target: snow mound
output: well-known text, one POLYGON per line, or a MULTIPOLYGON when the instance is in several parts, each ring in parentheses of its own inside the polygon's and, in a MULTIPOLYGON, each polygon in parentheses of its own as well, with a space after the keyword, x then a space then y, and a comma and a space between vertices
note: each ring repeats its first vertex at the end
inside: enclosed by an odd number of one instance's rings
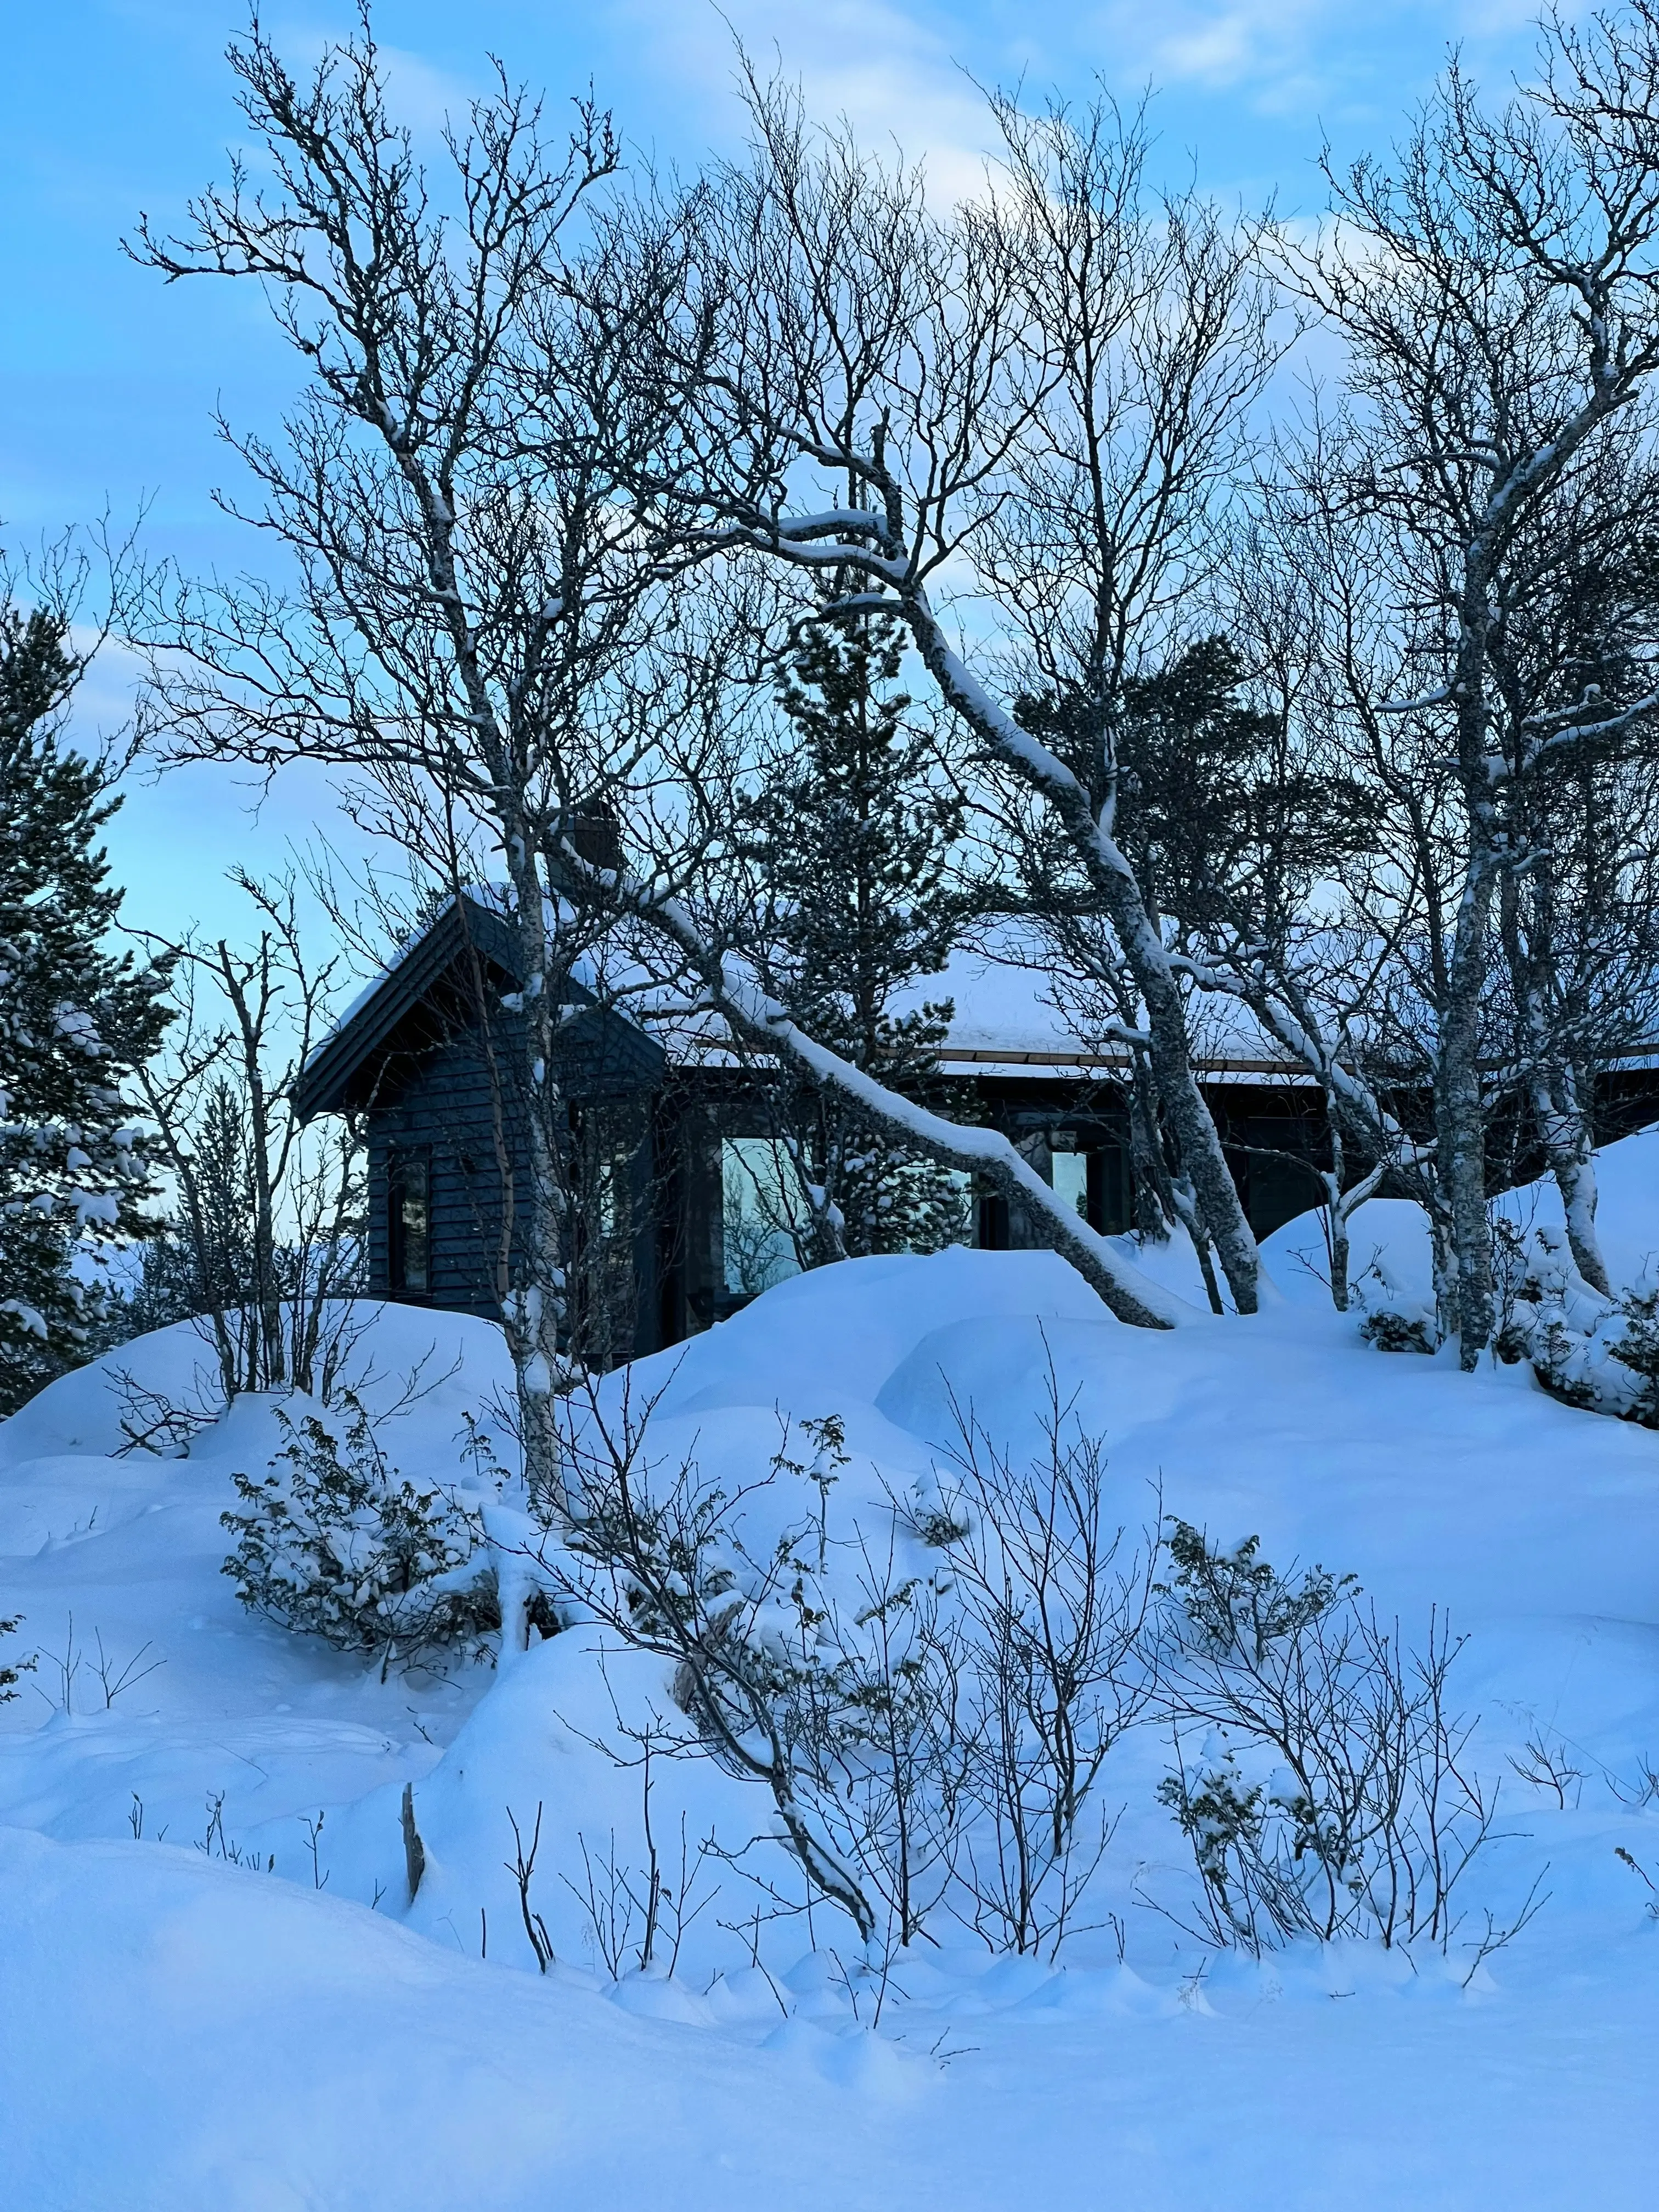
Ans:
MULTIPOLYGON (((39 1656, 0 1726, 0 2197, 25 2208, 412 2212, 648 2202, 686 2212, 1096 2200, 1106 2170, 1117 2196, 1158 2212, 1222 2194, 1240 2212, 1641 2202, 1659 2143, 1649 2076, 1659 1995, 1647 1893, 1617 1852, 1659 1875, 1659 1809, 1640 1784, 1659 1754, 1659 1438, 1547 1399, 1525 1373, 1379 1355, 1316 1298, 1300 1304, 1280 1237, 1282 1304, 1160 1334, 1123 1328, 1052 1255, 965 1252, 849 1263, 783 1283, 731 1322, 603 1384, 606 1415, 649 1409, 649 1459, 667 1469, 689 1461, 734 1498, 804 1421, 837 1417, 848 1457, 825 1497, 791 1473, 742 1506, 756 1551, 793 1515, 823 1510, 831 1541, 892 1528, 892 1497, 938 1479, 966 1418, 1018 1455, 1031 1446, 1049 1389, 1106 1449, 1111 1513, 1130 1534, 1171 1511, 1230 1541, 1258 1533, 1267 1557, 1356 1572, 1380 1613, 1418 1633, 1436 1606, 1468 1638, 1457 1702, 1478 1723, 1470 1755, 1504 1782, 1489 1895, 1501 1909, 1539 1877, 1548 1903, 1512 1949, 1480 1966, 1462 1930, 1446 1961, 1352 1946, 1218 1957, 1177 1924, 1192 1866, 1157 1792, 1169 1744, 1141 1730, 1112 1753, 1105 1787, 1117 1822, 1085 1927, 1061 1958, 999 1957, 957 1923, 878 1973, 834 1912, 795 1913, 765 1796, 683 1754, 656 1759, 647 1839, 641 1733, 676 1720, 666 1665, 575 1626, 502 1664, 390 1675, 246 1614, 222 1570, 233 1471, 255 1471, 278 1440, 273 1404, 241 1401, 180 1461, 118 1451, 117 1364, 161 1389, 187 1382, 203 1349, 189 1331, 165 1331, 56 1384, 0 1431, 0 1616, 26 1616, 6 1655, 39 1656), (600 1926, 653 1848, 690 1919, 676 1956, 639 1966, 639 1917, 606 1957, 600 1926), (404 1807, 417 1825, 425 1867, 410 1900, 404 1807), (526 1905, 554 1959, 538 1972, 526 1905), (513 1863, 538 1852, 527 1899, 513 1863)), ((389 1408, 423 1356, 431 1387, 385 1424, 389 1456, 435 1480, 458 1473, 462 1425, 509 1381, 498 1330, 389 1305, 368 1316, 369 1402, 389 1408)), ((1640 1246, 1658 1151, 1637 1139, 1604 1156, 1604 1211, 1640 1246)))
MULTIPOLYGON (((219 1402, 216 1361, 205 1326, 187 1321, 141 1337, 55 1380, 0 1426, 0 1468, 52 1455, 109 1455, 130 1447, 121 1421, 128 1401, 127 1383, 192 1410, 211 1408, 219 1402)), ((390 1406, 417 1376, 422 1424, 428 1425, 512 1386, 512 1372, 498 1328, 471 1316, 378 1301, 357 1301, 351 1327, 363 1331, 344 1374, 347 1385, 357 1387, 372 1412, 390 1406)), ((224 1448, 223 1433, 208 1449, 224 1448)))
MULTIPOLYGON (((1595 1158, 1599 1190, 1598 1230, 1614 1289, 1635 1285, 1659 1255, 1659 1125, 1605 1146, 1595 1158)), ((1406 1200, 1372 1199, 1357 1209, 1350 1222, 1350 1280, 1354 1283, 1378 1267, 1411 1304, 1433 1307, 1431 1258, 1426 1220, 1420 1208, 1406 1200)), ((1329 1260, 1319 1212, 1297 1216, 1262 1242, 1262 1261, 1282 1294, 1294 1304, 1328 1307, 1329 1260)), ((1565 1236, 1565 1224, 1559 1190, 1550 1178, 1502 1194, 1492 1202, 1493 1213, 1525 1236, 1539 1226, 1565 1236)))

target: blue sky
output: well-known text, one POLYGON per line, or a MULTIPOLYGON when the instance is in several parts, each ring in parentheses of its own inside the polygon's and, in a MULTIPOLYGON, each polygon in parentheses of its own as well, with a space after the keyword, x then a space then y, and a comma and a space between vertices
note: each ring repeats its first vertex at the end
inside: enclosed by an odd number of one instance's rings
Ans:
MULTIPOLYGON (((1154 85, 1161 161, 1218 191, 1310 214, 1321 204, 1314 161, 1323 134, 1341 155, 1384 143, 1458 40, 1482 78, 1495 85, 1528 64, 1534 6, 1498 0, 1354 7, 1349 0, 726 0, 720 12, 698 0, 380 0, 375 20, 405 118, 427 135, 482 82, 487 53, 557 98, 592 81, 632 141, 660 158, 686 161, 735 134, 730 29, 802 80, 812 105, 925 155, 940 181, 976 173, 981 131, 972 79, 1083 91, 1097 73, 1122 97, 1154 85)), ((164 285, 122 258, 117 242, 140 211, 175 217, 190 191, 222 173, 239 124, 222 52, 241 13, 210 0, 19 0, 8 12, 0 94, 0 513, 7 537, 27 540, 102 511, 125 520, 148 498, 147 544, 196 568, 243 566, 258 550, 212 506, 215 487, 236 488, 236 465, 214 436, 216 405, 242 425, 270 422, 292 386, 292 361, 270 337, 258 296, 240 286, 164 285)), ((192 918, 228 927, 237 915, 221 877, 233 860, 269 866, 332 811, 315 779, 276 788, 256 818, 230 778, 204 769, 135 788, 110 840, 133 922, 171 930, 192 918)), ((350 23, 349 5, 301 3, 267 9, 267 27, 299 59, 350 23)), ((119 712, 118 670, 107 668, 88 702, 94 714, 119 712)))

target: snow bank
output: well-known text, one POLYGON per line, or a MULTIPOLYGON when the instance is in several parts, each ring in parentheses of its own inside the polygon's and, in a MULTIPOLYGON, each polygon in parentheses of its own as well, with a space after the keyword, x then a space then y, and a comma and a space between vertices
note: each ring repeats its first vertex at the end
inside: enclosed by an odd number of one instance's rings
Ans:
POLYGON ((543 2212, 549 2203, 664 2207, 664 2212, 883 2212, 893 2204, 988 2212, 1029 2203, 1123 2203, 1142 2212, 1186 2212, 1194 2202, 1322 2212, 1334 2201, 1365 2212, 1445 2212, 1644 2202, 1659 2139, 1650 2092, 1652 1946, 1621 1978, 1585 1972, 1544 2013, 1494 1997, 1475 2005, 1359 1957, 1290 1957, 1265 1971, 1223 1962, 1173 2000, 1128 1972, 1057 1976, 1028 1960, 980 1972, 981 2000, 931 2014, 908 2051, 831 2033, 801 2015, 755 2033, 641 2016, 560 1973, 542 1980, 467 1960, 361 1908, 167 1847, 60 1844, 0 1830, 0 2102, 8 2203, 46 2212, 543 2212))
MULTIPOLYGON (((126 1401, 125 1380, 191 1409, 211 1408, 220 1401, 216 1361, 205 1323, 182 1322, 128 1343, 53 1382, 0 1426, 0 1468, 52 1454, 111 1455, 127 1444, 121 1424, 126 1401)), ((376 1301, 356 1301, 350 1327, 363 1331, 342 1377, 375 1413, 392 1406, 414 1383, 420 1395, 410 1409, 410 1420, 428 1434, 447 1420, 453 1429, 464 1407, 475 1407, 512 1383, 512 1371, 498 1327, 466 1316, 376 1301)), ((238 1438, 223 1437, 198 1444, 196 1450, 237 1449, 238 1438)))
MULTIPOLYGON (((1633 1285, 1659 1255, 1659 1125, 1607 1146, 1595 1156, 1599 1192, 1598 1230, 1614 1289, 1633 1285)), ((1433 1305, 1430 1239, 1422 1210, 1407 1200, 1376 1199, 1361 1205, 1351 1219, 1350 1280, 1355 1282, 1379 1262, 1407 1298, 1418 1304, 1433 1305)), ((1295 1304, 1328 1305, 1328 1256, 1318 1212, 1298 1216, 1262 1243, 1262 1261, 1282 1293, 1295 1304)), ((1493 1212, 1525 1235, 1540 1226, 1565 1236, 1565 1218, 1558 1188, 1550 1178, 1503 1194, 1493 1201, 1493 1212)))
MULTIPOLYGON (((1538 2207, 1641 2200, 1659 2140, 1646 2075, 1659 2013, 1659 1932, 1620 1849, 1659 1875, 1659 1808, 1634 1802, 1659 1746, 1659 1439, 1547 1400, 1519 1370, 1463 1376, 1445 1359, 1384 1358, 1279 1267, 1287 1299, 1262 1316, 1156 1334, 1122 1328, 1051 1255, 961 1253, 854 1262, 785 1283, 721 1328, 605 1382, 605 1408, 651 1405, 650 1455, 668 1468, 688 1458, 728 1491, 767 1468, 785 1425, 837 1415, 850 1456, 824 1506, 832 1537, 878 1522, 887 1498, 936 1469, 965 1413, 1018 1454, 1031 1443, 1048 1372, 1108 1452, 1113 1512, 1133 1531, 1163 1509, 1267 1553, 1357 1572, 1380 1610, 1418 1631, 1437 1605, 1471 1638, 1458 1669, 1483 1771, 1504 1776, 1504 1821, 1481 1898, 1504 1910, 1540 1875, 1549 1902, 1517 1943, 1463 1984, 1471 1960, 1299 1950, 1255 1962, 1205 1952, 1168 1917, 1192 1870, 1156 1791, 1170 1749, 1146 1730, 1114 1753, 1105 1787, 1121 1818, 1072 1964, 992 1957, 957 1927, 894 1975, 879 2021, 844 1918, 769 1919, 745 1866, 787 1883, 766 1802, 700 1759, 658 1761, 653 1829, 678 1886, 680 1838, 715 1841, 676 1977, 606 1970, 580 1891, 643 1865, 643 1777, 627 1734, 671 1713, 665 1667, 576 1626, 503 1667, 390 1677, 246 1615, 222 1572, 230 1474, 272 1448, 272 1407, 245 1404, 181 1461, 117 1457, 107 1361, 54 1386, 0 1432, 0 1616, 20 1611, 40 1668, 0 1717, 0 2124, 9 2203, 55 2208, 514 2208, 545 2204, 995 2206, 1113 2195, 1138 2206, 1538 2207), (538 1973, 509 1863, 541 1813, 533 1899, 557 1962, 538 1973), (426 1858, 410 1902, 401 1809, 409 1791, 426 1858)), ((446 1378, 386 1426, 393 1461, 435 1476, 459 1468, 460 1418, 507 1381, 496 1331, 386 1307, 365 1339, 386 1389, 430 1346, 446 1378)), ((122 1355, 136 1372, 176 1379, 197 1352, 171 1331, 122 1355)), ((818 1500, 783 1476, 750 1531, 818 1500)), ((1610 1176, 1659 1156, 1616 1146, 1610 1176)))

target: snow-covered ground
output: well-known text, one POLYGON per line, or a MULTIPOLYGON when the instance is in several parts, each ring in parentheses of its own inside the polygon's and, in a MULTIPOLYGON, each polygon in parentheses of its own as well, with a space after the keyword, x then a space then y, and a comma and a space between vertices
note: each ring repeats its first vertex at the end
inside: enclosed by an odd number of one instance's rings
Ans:
MULTIPOLYGON (((878 2020, 844 1918, 762 1923, 744 1867, 710 1861, 675 1975, 605 1972, 577 1893, 591 1869, 641 1864, 641 1775, 610 1758, 623 1722, 670 1711, 664 1665, 570 1628, 505 1665, 388 1676, 245 1613, 222 1569, 233 1469, 260 1473, 277 1438, 272 1407, 244 1401, 182 1461, 122 1455, 112 1365, 178 1394, 200 1354, 186 1331, 169 1332, 56 1385, 0 1430, 0 1613, 26 1616, 2 1655, 41 1654, 0 1724, 0 2203, 21 2212, 381 2208, 921 2206, 1547 2207, 1646 2202, 1658 2154, 1659 1924, 1620 1848, 1659 1879, 1659 1806, 1633 1802, 1659 1754, 1659 1436, 1553 1403, 1515 1369, 1464 1377, 1443 1359, 1379 1354, 1306 1291, 1306 1224, 1281 1233, 1269 1255, 1285 1295, 1264 1315, 1152 1335, 1121 1328, 1049 1255, 969 1253, 847 1265, 784 1284, 719 1330, 634 1371, 635 1400, 658 1390, 653 1445, 730 1485, 767 1461, 786 1417, 841 1416, 850 1460, 826 1507, 833 1537, 933 1468, 951 1433, 951 1395, 1016 1453, 1030 1441, 1048 1362, 1108 1452, 1114 1509, 1132 1528, 1163 1507, 1229 1540, 1257 1532, 1266 1557, 1349 1571, 1412 1631, 1440 1605, 1469 1638, 1454 1674, 1506 1832, 1469 1875, 1468 1905, 1510 1914, 1538 1876, 1547 1901, 1516 1942, 1469 1976, 1470 1954, 1304 1946, 1256 1961, 1200 1946, 1167 1916, 1192 1890, 1191 1859, 1156 1792, 1169 1744, 1147 1728, 1111 1754, 1103 1801, 1122 1810, 1082 1933, 1060 1963, 992 1955, 959 1927, 895 1972, 878 2020), (558 1963, 538 1974, 507 1863, 542 1808, 535 1897, 558 1963), (1510 1768, 1532 1738, 1574 1773, 1558 1796, 1510 1768), (410 1784, 427 1869, 410 1907, 399 1814, 410 1784)), ((431 1390, 386 1425, 386 1449, 405 1472, 457 1479, 463 1422, 507 1382, 498 1336, 484 1325, 385 1309, 368 1334, 383 1406, 423 1356, 431 1390)), ((700 1759, 658 1762, 653 1826, 672 1865, 682 1832, 739 1853, 767 1825, 756 1796, 700 1759)), ((1607 1158, 1607 1215, 1627 1276, 1659 1245, 1659 1139, 1640 1138, 1607 1158)), ((1356 1268, 1378 1238, 1409 1273, 1410 1224, 1368 1208, 1355 1223, 1356 1268)), ((744 1860, 784 1882, 782 1856, 763 1842, 744 1860)))

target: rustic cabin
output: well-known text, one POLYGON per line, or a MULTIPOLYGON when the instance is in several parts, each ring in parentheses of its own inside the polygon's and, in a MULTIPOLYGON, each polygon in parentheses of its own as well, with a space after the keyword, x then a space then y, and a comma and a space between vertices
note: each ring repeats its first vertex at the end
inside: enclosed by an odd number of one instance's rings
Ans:
MULTIPOLYGON (((300 1117, 351 1112, 366 1128, 370 1200, 370 1285, 392 1298, 495 1316, 523 1211, 526 1121, 514 1102, 511 1000, 521 985, 514 933, 488 902, 466 895, 450 902, 360 998, 308 1062, 294 1091, 300 1117)), ((603 1303, 611 1356, 622 1358, 679 1341, 728 1315, 795 1266, 789 1241, 769 1231, 775 1161, 754 1071, 698 1035, 656 1034, 575 975, 566 986, 556 1071, 580 1171, 599 1205, 582 1210, 592 1249, 578 1257, 583 1297, 603 1303)), ((953 1000, 957 1013, 939 1056, 939 1101, 953 1117, 996 1126, 1104 1233, 1128 1226, 1128 1114, 1125 1066, 1079 1052, 1027 974, 961 955, 927 995, 953 1000)), ((1314 1202, 1317 1188, 1297 1159, 1312 1158, 1321 1133, 1316 1096, 1287 1064, 1216 1055, 1203 1060, 1200 1075, 1224 1128, 1251 1223, 1261 1236, 1314 1202)), ((963 1218, 971 1242, 996 1249, 1025 1242, 1026 1230, 1000 1197, 969 1192, 963 1218)))
MULTIPOLYGON (((792 1241, 775 1228, 781 1189, 764 1094, 754 1072, 701 1030, 651 1027, 578 974, 565 985, 556 1066, 576 1175, 595 1202, 581 1208, 572 1282, 586 1317, 585 1341, 616 1361, 681 1341, 729 1315, 797 1266, 792 1241)), ((293 1094, 301 1119, 346 1112, 362 1119, 368 1146, 370 1286, 387 1297, 497 1317, 524 1210, 526 1120, 514 1091, 513 996, 522 986, 514 932, 485 898, 466 895, 450 902, 357 1001, 307 1063, 293 1094)), ((963 953, 926 993, 955 1003, 934 1098, 951 1118, 999 1127, 1101 1232, 1129 1226, 1127 1063, 1082 1052, 1045 1000, 1039 975, 963 953)), ((1261 1237, 1316 1203, 1320 1189, 1309 1169, 1324 1139, 1320 1096, 1291 1062, 1266 1056, 1259 1042, 1224 1037, 1200 1055, 1200 1079, 1220 1127, 1251 1224, 1261 1237)), ((990 1249, 1024 1243, 1028 1232, 1001 1198, 963 1188, 967 1238, 990 1249)), ((1620 1130, 1654 1118, 1654 1079, 1643 1069, 1618 1082, 1613 1118, 1620 1130)))

